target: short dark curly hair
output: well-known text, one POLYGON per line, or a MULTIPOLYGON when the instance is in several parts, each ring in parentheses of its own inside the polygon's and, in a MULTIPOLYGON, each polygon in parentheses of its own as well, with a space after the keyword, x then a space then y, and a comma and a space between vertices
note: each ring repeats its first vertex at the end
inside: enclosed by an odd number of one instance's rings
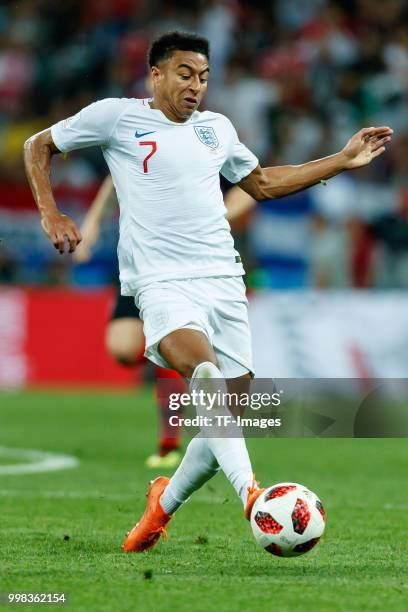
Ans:
POLYGON ((187 51, 191 51, 205 55, 209 61, 209 41, 205 38, 192 33, 175 31, 162 34, 152 42, 148 54, 148 63, 150 67, 156 66, 162 61, 170 58, 173 52, 178 50, 187 51))

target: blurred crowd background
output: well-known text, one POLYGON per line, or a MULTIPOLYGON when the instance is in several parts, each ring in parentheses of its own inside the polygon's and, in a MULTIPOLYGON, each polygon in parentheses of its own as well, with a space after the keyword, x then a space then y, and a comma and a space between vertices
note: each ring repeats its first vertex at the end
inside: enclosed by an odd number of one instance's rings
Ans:
MULTIPOLYGON (((211 76, 205 107, 229 115, 244 143, 258 155, 263 165, 297 164, 338 151, 355 131, 366 125, 391 125, 396 135, 388 153, 364 170, 339 176, 302 194, 261 204, 234 225, 237 246, 246 261, 248 285, 276 288, 408 288, 408 2, 404 0, 274 0, 63 0, 2 0, 0 12, 0 283, 31 285, 105 285, 116 281, 117 219, 106 219, 92 262, 74 267, 69 256, 59 257, 43 234, 23 170, 22 148, 25 138, 102 97, 146 97, 146 54, 151 38, 161 32, 176 29, 199 32, 211 41, 211 76)), ((91 149, 53 159, 53 183, 61 209, 80 221, 108 170, 99 151, 91 149)))

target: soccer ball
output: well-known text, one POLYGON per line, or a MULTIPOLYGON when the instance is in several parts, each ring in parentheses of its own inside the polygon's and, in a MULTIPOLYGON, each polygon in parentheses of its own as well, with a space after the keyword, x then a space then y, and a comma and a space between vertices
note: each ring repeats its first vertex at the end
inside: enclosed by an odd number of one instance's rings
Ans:
POLYGON ((324 531, 326 520, 325 512, 322 504, 318 497, 304 486, 296 483, 280 483, 267 488, 255 501, 251 514, 251 525, 254 536, 258 544, 267 551, 277 556, 286 557, 299 556, 311 550, 318 542, 324 531))

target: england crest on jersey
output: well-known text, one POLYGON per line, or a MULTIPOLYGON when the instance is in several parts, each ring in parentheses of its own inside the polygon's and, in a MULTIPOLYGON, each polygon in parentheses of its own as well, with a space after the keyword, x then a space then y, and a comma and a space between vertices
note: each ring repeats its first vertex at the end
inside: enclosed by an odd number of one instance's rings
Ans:
POLYGON ((200 141, 204 144, 212 149, 216 149, 219 145, 218 139, 213 128, 212 127, 198 126, 194 126, 195 131, 200 141))

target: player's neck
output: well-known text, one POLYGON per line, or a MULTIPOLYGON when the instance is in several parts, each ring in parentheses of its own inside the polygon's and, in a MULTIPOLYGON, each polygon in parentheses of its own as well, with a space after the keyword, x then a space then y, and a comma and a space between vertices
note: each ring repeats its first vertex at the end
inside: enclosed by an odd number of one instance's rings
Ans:
POLYGON ((175 113, 175 112, 165 100, 159 100, 154 96, 153 99, 149 101, 150 108, 154 109, 159 110, 166 116, 166 118, 175 123, 185 123, 191 117, 181 117, 175 113))

